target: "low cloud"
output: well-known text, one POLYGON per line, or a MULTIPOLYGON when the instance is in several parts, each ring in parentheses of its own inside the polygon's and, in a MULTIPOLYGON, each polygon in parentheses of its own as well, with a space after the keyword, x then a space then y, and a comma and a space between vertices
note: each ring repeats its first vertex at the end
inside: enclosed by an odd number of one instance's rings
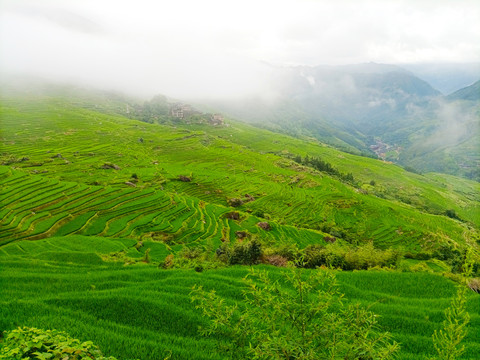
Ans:
MULTIPOLYGON (((476 24, 480 23, 480 5, 471 0, 423 1, 410 0, 384 1, 374 0, 362 2, 347 0, 338 2, 301 0, 277 0, 230 2, 215 0, 196 1, 184 0, 155 2, 144 0, 129 1, 85 0, 79 2, 55 0, 3 0, 0 4, 0 70, 5 73, 29 73, 55 80, 79 82, 100 87, 117 89, 146 96, 161 93, 176 97, 234 97, 249 94, 265 94, 272 85, 267 82, 269 69, 264 63, 278 64, 333 65, 374 61, 386 63, 438 61, 456 61, 463 62, 480 60, 480 31, 476 24)), ((314 86, 312 78, 306 80, 314 86)))
POLYGON ((102 25, 77 13, 61 8, 47 8, 36 5, 29 7, 21 4, 13 10, 18 14, 24 15, 27 17, 42 19, 68 30, 95 35, 101 35, 105 30, 102 25))
POLYGON ((414 145, 427 148, 445 148, 459 145, 462 142, 479 134, 479 123, 475 113, 475 109, 471 107, 466 107, 458 102, 447 102, 439 100, 434 115, 434 126, 430 135, 423 139, 421 143, 414 145))

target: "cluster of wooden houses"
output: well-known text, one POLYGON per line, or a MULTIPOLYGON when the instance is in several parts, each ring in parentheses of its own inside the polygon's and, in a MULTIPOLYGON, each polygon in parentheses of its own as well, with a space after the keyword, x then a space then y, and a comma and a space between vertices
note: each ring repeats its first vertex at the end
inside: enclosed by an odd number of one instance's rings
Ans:
POLYGON ((178 119, 187 119, 195 115, 201 115, 207 120, 209 124, 216 126, 220 125, 224 125, 224 119, 223 115, 219 113, 211 114, 205 114, 195 109, 189 104, 178 103, 170 104, 169 115, 178 119))

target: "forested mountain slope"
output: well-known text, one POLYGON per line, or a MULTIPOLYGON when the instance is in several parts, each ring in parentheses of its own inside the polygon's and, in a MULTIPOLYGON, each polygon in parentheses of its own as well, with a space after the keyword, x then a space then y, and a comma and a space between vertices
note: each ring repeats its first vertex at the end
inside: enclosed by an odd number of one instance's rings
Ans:
POLYGON ((479 155, 479 91, 475 86, 446 97, 426 82, 400 67, 391 65, 370 63, 357 65, 309 67, 305 66, 273 68, 271 77, 272 93, 265 96, 230 102, 223 101, 213 102, 215 106, 240 119, 252 122, 276 131, 281 131, 297 136, 311 136, 349 152, 367 154, 415 168, 423 172, 435 171, 458 175, 478 181, 479 155), (470 95, 462 96, 466 91, 470 95))

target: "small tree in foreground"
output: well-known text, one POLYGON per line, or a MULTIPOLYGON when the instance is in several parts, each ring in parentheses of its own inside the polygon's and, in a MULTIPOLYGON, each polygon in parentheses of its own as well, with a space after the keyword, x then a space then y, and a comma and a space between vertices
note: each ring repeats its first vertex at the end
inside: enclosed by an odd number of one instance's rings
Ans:
POLYGON ((473 270, 473 256, 471 251, 467 251, 466 258, 464 262, 462 274, 462 281, 457 286, 457 292, 450 305, 445 311, 445 319, 442 324, 444 328, 439 331, 435 330, 433 337, 434 346, 438 354, 437 360, 453 360, 458 359, 465 349, 464 345, 460 344, 467 334, 467 327, 470 317, 466 309, 468 285, 468 279, 471 275, 473 270))
POLYGON ((201 287, 194 287, 191 294, 194 303, 211 322, 200 331, 205 335, 215 334, 223 340, 220 346, 233 359, 289 359, 302 360, 325 359, 391 359, 400 346, 396 342, 392 342, 389 334, 378 329, 376 317, 373 313, 357 305, 345 305, 342 300, 344 296, 339 293, 335 276, 332 272, 322 270, 310 271, 303 269, 290 268, 285 273, 284 281, 287 285, 281 286, 278 280, 272 280, 266 271, 251 271, 245 279, 246 289, 243 293, 245 301, 245 306, 229 305, 213 291, 207 292, 201 287))

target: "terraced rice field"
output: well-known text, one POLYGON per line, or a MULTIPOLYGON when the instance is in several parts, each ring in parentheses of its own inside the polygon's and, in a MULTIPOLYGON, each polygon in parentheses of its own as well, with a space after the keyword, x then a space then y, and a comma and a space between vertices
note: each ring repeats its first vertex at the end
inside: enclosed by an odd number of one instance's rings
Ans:
MULTIPOLYGON (((271 221, 272 231, 261 230, 254 224, 265 219, 252 216, 245 211, 240 221, 225 219, 225 214, 233 209, 226 206, 209 203, 192 196, 176 194, 150 188, 142 189, 127 187, 104 187, 54 180, 36 175, 27 176, 23 173, 1 166, 0 179, 1 190, 0 197, 4 206, 0 213, 0 242, 5 243, 18 239, 38 239, 56 235, 80 234, 110 237, 131 237, 139 240, 157 231, 174 235, 176 244, 208 243, 212 246, 218 246, 221 239, 234 241, 235 231, 246 230, 263 238, 268 242, 295 242, 301 247, 322 241, 324 233, 314 229, 323 223, 330 224, 343 224, 342 229, 364 237, 374 239, 377 245, 382 247, 423 243, 426 230, 431 229, 432 237, 436 228, 445 229, 445 225, 452 225, 448 234, 454 234, 460 238, 466 230, 445 218, 427 214, 422 215, 429 220, 420 232, 417 219, 400 207, 388 209, 388 215, 374 221, 370 218, 374 212, 365 201, 356 203, 334 194, 328 194, 318 199, 311 195, 290 201, 290 205, 280 206, 286 199, 280 193, 260 198, 249 206, 253 211, 259 210, 272 214, 277 221, 271 221), (322 222, 318 217, 328 214, 327 220, 322 222)), ((302 189, 297 193, 306 194, 306 190, 302 189)))
MULTIPOLYGON (((234 122, 224 127, 191 125, 165 126, 143 123, 116 115, 98 112, 95 105, 56 98, 30 96, 26 98, 3 97, 1 106, 0 202, 0 331, 25 326, 63 330, 83 340, 92 340, 100 345, 104 353, 123 359, 162 359, 171 353, 173 359, 223 359, 217 351, 219 338, 202 338, 196 329, 206 321, 191 305, 188 292, 195 283, 215 290, 230 303, 241 300, 242 278, 248 272, 244 266, 196 272, 192 270, 164 270, 157 267, 170 255, 177 255, 187 248, 201 249, 212 258, 222 242, 238 242, 236 231, 243 231, 259 239, 263 246, 324 244, 324 238, 334 236, 355 244, 371 240, 379 248, 399 248, 413 253, 432 250, 442 241, 457 247, 479 246, 479 184, 438 174, 416 175, 392 165, 343 153, 317 143, 277 135, 234 122), (357 183, 352 184, 293 162, 288 157, 295 154, 322 157, 344 173, 353 172, 357 183), (235 208, 228 205, 232 198, 243 199, 243 204, 235 208), (447 209, 455 210, 460 219, 451 219, 444 214, 447 209), (263 230, 256 224, 267 220, 272 230, 263 230), (225 214, 238 211, 239 220, 229 219, 225 214), (181 181, 180 176, 189 177, 191 181, 181 181)), ((347 297, 366 305, 379 314, 381 325, 403 344, 400 359, 423 359, 434 354, 430 336, 442 321, 442 310, 448 305, 455 288, 451 281, 434 274, 376 272, 339 272, 337 276, 347 297)), ((480 298, 472 294, 469 298, 470 323, 465 359, 476 359, 480 349, 480 298)), ((280 277, 283 269, 267 268, 272 275, 280 277)))
POLYGON ((180 196, 153 189, 117 188, 104 187, 51 180, 36 175, 30 176, 2 167, 0 171, 1 198, 3 206, 1 211, 0 244, 6 244, 15 240, 24 239, 33 240, 55 236, 78 234, 89 236, 116 237, 141 240, 158 233, 165 233, 174 236, 173 244, 207 246, 212 252, 224 241, 235 241, 235 231, 246 230, 252 234, 256 234, 276 243, 288 242, 293 238, 303 239, 303 244, 323 242, 323 236, 321 232, 284 225, 272 224, 273 230, 268 232, 256 226, 260 219, 246 214, 243 219, 237 221, 225 218, 225 214, 232 209, 218 205, 206 203, 193 197, 180 196))
MULTIPOLYGON (((105 353, 123 359, 161 360, 170 353, 174 359, 223 359, 222 355, 217 352, 219 339, 201 337, 196 329, 206 321, 190 302, 189 293, 194 283, 214 290, 229 303, 241 301, 242 279, 248 272, 247 267, 234 267, 198 273, 192 270, 163 270, 151 265, 124 266, 119 263, 102 262, 100 255, 132 248, 136 241, 75 235, 34 241, 19 241, 0 247, 2 297, 0 299, 0 329, 11 329, 20 325, 64 330, 81 339, 94 339, 105 353)), ((398 358, 412 360, 421 359, 434 354, 431 335, 435 329, 439 329, 443 318, 442 311, 448 305, 455 290, 452 281, 437 275, 422 273, 403 273, 361 271, 336 273, 345 297, 365 305, 371 304, 371 310, 378 314, 381 326, 392 333, 395 339, 401 343, 402 349, 398 358)), ((471 316, 464 359, 476 359, 480 349, 480 297, 472 293, 469 297, 468 309, 471 316)), ((265 266, 273 277, 280 277, 283 270, 265 266)))
MULTIPOLYGON (((272 141, 271 133, 236 123, 228 127, 189 125, 170 127, 144 123, 79 107, 58 98, 33 98, 26 104, 14 98, 5 98, 2 110, 2 140, 4 150, 0 158, 10 169, 2 169, 2 195, 5 202, 0 232, 2 242, 25 238, 34 239, 55 235, 78 234, 142 238, 145 233, 160 232, 173 233, 179 243, 210 242, 214 247, 225 234, 231 238, 234 231, 245 228, 252 233, 259 233, 254 221, 267 220, 273 224, 273 232, 259 232, 267 241, 294 241, 302 247, 320 240, 324 232, 339 234, 351 242, 373 241, 379 247, 400 247, 414 252, 431 248, 433 243, 440 241, 462 244, 478 236, 475 209, 479 208, 478 185, 459 179, 460 186, 434 187, 430 178, 408 175, 400 168, 374 160, 356 157, 310 142, 305 142, 279 135, 272 141), (310 154, 327 159, 342 171, 354 171, 359 184, 352 186, 329 176, 299 165, 282 157, 282 153, 310 154), (254 198, 237 209, 244 215, 240 224, 225 220, 221 215, 228 211, 227 199, 245 198, 246 194, 254 198), (411 193, 429 194, 421 201, 433 203, 440 213, 433 214, 420 209, 411 193), (397 200, 386 190, 390 185, 414 201, 409 205, 397 200), (456 210, 465 222, 450 219, 442 214, 447 208, 456 210), (373 168, 378 185, 368 188, 372 173, 373 168), (138 180, 134 189, 128 184, 134 174, 138 180), (192 182, 183 182, 178 180, 180 175, 190 176, 192 182), (119 169, 104 169, 106 163, 114 163, 119 169), (264 218, 252 217, 248 213, 259 214, 264 218), (368 193, 378 191, 381 197, 368 193)), ((438 175, 434 183, 446 181, 438 175)))

